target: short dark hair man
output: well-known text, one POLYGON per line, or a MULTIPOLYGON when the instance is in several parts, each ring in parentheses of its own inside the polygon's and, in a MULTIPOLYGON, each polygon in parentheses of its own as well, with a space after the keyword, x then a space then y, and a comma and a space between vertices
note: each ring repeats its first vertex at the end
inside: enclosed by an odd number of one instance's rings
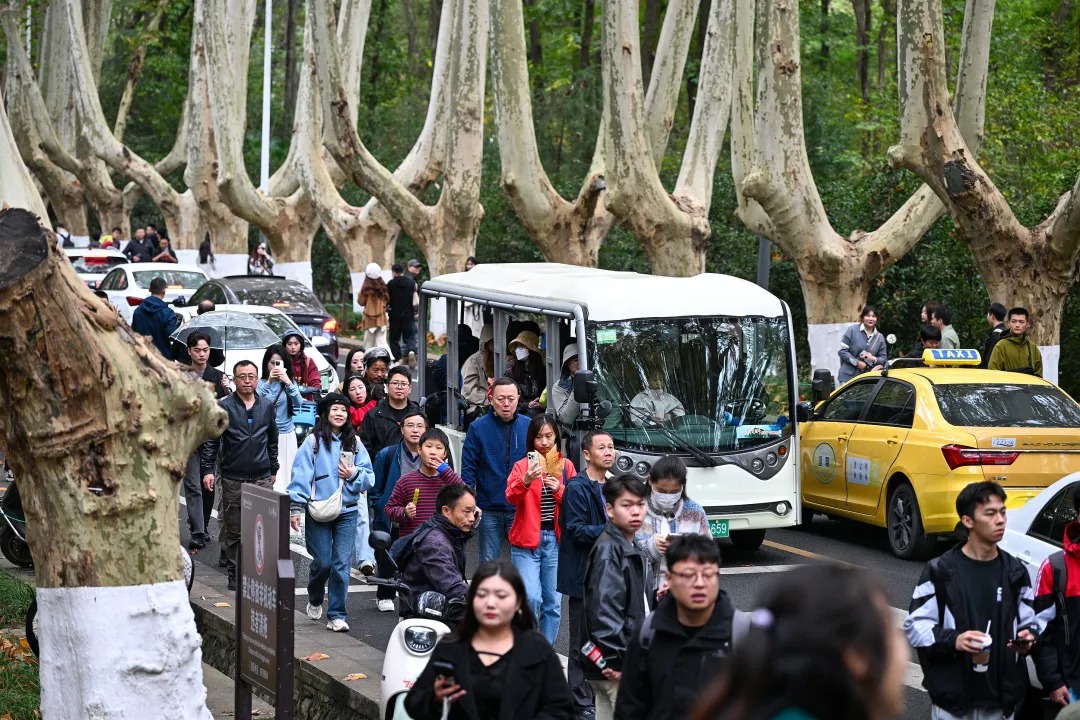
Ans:
POLYGON ((466 485, 454 483, 443 486, 436 496, 436 513, 411 534, 398 540, 390 550, 401 570, 402 581, 409 586, 415 597, 427 590, 437 591, 450 599, 464 599, 468 591, 468 583, 465 578, 466 543, 472 536, 477 511, 474 491, 466 485))
POLYGON ((587 657, 583 659, 585 675, 594 690, 597 720, 610 720, 613 716, 625 656, 632 634, 647 614, 654 599, 647 596, 647 564, 643 553, 634 545, 634 537, 645 518, 648 489, 644 482, 635 476, 624 474, 606 481, 603 488, 606 512, 610 519, 591 549, 586 570, 584 608, 581 639, 595 644, 604 662, 603 668, 587 657))
POLYGON ((387 396, 366 414, 359 430, 360 439, 367 449, 370 456, 375 457, 383 448, 400 442, 402 438, 400 423, 408 412, 419 408, 418 404, 409 398, 413 378, 406 367, 397 366, 389 370, 386 385, 387 396))
POLYGON ((938 717, 974 718, 976 709, 980 720, 1002 720, 1010 718, 1027 691, 1027 669, 1024 657, 1030 650, 1038 627, 1033 606, 1034 596, 1027 571, 1021 562, 998 547, 1006 526, 1005 492, 996 482, 986 481, 968 484, 956 498, 957 513, 968 533, 966 542, 945 552, 926 566, 915 589, 904 628, 911 645, 917 650, 927 690, 938 717))
POLYGON ((905 357, 912 358, 921 358, 925 349, 936 349, 940 346, 941 338, 941 331, 932 325, 927 325, 920 328, 919 340, 914 349, 905 357))
POLYGON ((389 299, 387 307, 389 322, 389 343, 394 359, 400 361, 410 352, 418 352, 417 324, 414 315, 413 300, 417 290, 417 284, 412 274, 404 274, 401 264, 393 264, 392 269, 393 276, 387 284, 389 299))
POLYGON ((462 450, 462 476, 465 482, 476 489, 478 506, 484 511, 479 526, 479 563, 500 557, 503 543, 508 543, 509 532, 516 510, 506 499, 507 480, 514 463, 525 457, 529 418, 517 412, 521 392, 512 378, 503 377, 495 380, 491 393, 491 411, 469 424, 462 450))
POLYGON ((608 522, 602 490, 608 470, 614 465, 615 453, 612 437, 607 432, 596 430, 587 433, 582 440, 582 453, 585 465, 577 476, 568 481, 564 490, 559 519, 562 531, 559 548, 557 590, 569 599, 569 621, 568 680, 579 714, 594 711, 593 691, 585 678, 580 649, 584 641, 581 635, 585 590, 585 573, 589 555, 595 541, 603 531, 608 522))
POLYGON ((987 367, 992 370, 1002 370, 1034 375, 1042 377, 1043 367, 1040 349, 1029 336, 1027 332, 1030 326, 1028 309, 1016 307, 1008 310, 1008 320, 1009 334, 997 341, 987 367))
MULTIPOLYGON (((1070 704, 1072 692, 1080 692, 1080 592, 1075 578, 1080 577, 1080 522, 1074 520, 1065 526, 1063 534, 1063 550, 1054 553, 1041 564, 1036 585, 1035 609, 1041 622, 1045 627, 1035 651, 1035 663, 1040 683, 1053 703, 1064 706, 1070 704)), ((1069 498, 1074 509, 1080 509, 1080 485, 1074 485, 1069 498)))
POLYGON ((737 638, 733 622, 736 613, 727 595, 720 587, 720 552, 713 538, 698 534, 687 534, 675 537, 665 553, 669 591, 632 637, 626 653, 614 717, 621 720, 681 720, 690 717, 701 695, 723 668, 727 654, 737 638))
POLYGON ((960 342, 957 334, 952 325, 952 317, 950 309, 942 304, 927 311, 931 314, 930 323, 941 331, 942 337, 940 345, 941 349, 955 349, 960 347, 960 342))
POLYGON ((144 299, 133 312, 131 328, 137 333, 150 337, 153 344, 166 359, 171 359, 170 335, 178 328, 179 321, 175 313, 164 300, 167 284, 163 278, 156 277, 151 280, 149 288, 150 296, 144 299))
POLYGON ((986 320, 991 329, 984 343, 980 364, 980 368, 987 368, 994 348, 1001 338, 1007 335, 1008 331, 1005 323, 1006 309, 1001 303, 993 302, 988 305, 986 320))
POLYGON ((234 365, 233 375, 236 391, 218 402, 228 415, 229 425, 220 438, 204 443, 201 450, 201 470, 205 487, 212 492, 215 486, 214 464, 220 456, 220 472, 222 489, 220 542, 224 551, 228 573, 228 588, 233 591, 236 586, 236 553, 240 539, 240 507, 243 483, 253 483, 272 490, 279 467, 278 456, 278 435, 274 403, 255 394, 260 372, 254 362, 243 360, 234 365))
POLYGON ((135 237, 129 241, 123 250, 123 254, 127 257, 130 262, 150 262, 157 251, 154 244, 148 243, 143 228, 136 229, 135 237))
MULTIPOLYGON (((201 550, 209 539, 206 531, 212 511, 214 499, 214 491, 205 487, 201 481, 200 453, 197 449, 191 456, 187 465, 183 483, 183 488, 191 537, 188 548, 193 551, 201 550)), ((214 387, 215 395, 219 400, 229 394, 224 373, 208 364, 211 351, 211 337, 205 332, 196 329, 188 335, 186 341, 192 369, 203 381, 208 382, 214 387)))

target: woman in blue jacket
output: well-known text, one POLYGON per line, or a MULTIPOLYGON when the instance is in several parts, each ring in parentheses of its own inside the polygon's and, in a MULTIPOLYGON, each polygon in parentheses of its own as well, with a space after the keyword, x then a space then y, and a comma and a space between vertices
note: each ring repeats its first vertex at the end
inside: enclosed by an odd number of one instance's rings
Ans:
POLYGON ((369 457, 349 421, 349 400, 339 393, 329 393, 319 402, 317 422, 310 436, 299 449, 293 467, 288 492, 292 501, 290 522, 294 530, 299 530, 302 510, 306 515, 306 547, 312 558, 309 572, 307 614, 314 621, 320 620, 323 613, 323 597, 329 582, 328 629, 337 632, 348 632, 346 605, 351 563, 354 551, 359 509, 366 500, 364 493, 374 485, 374 475, 369 457), (341 485, 341 511, 335 519, 323 522, 315 520, 307 510, 308 502, 329 499, 341 485))

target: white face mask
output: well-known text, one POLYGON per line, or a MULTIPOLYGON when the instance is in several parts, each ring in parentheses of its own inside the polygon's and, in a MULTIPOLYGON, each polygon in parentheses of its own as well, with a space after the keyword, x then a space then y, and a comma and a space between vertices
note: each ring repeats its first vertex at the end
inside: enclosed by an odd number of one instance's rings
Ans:
POLYGON ((521 360, 526 360, 529 354, 529 350, 523 347, 519 347, 515 349, 515 355, 516 359, 521 360))
POLYGON ((652 502, 658 509, 664 512, 672 512, 682 499, 682 492, 672 493, 662 493, 653 491, 652 496, 652 502))

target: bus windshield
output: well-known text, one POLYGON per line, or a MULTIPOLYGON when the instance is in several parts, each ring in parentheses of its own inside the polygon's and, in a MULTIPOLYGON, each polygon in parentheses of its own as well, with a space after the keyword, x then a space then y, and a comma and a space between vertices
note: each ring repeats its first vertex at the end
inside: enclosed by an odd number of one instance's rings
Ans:
POLYGON ((599 384, 599 399, 611 401, 612 411, 604 423, 618 446, 654 452, 680 452, 680 442, 713 453, 740 451, 789 436, 792 432, 789 328, 783 318, 741 317, 639 319, 590 324, 588 336, 593 367, 599 384))

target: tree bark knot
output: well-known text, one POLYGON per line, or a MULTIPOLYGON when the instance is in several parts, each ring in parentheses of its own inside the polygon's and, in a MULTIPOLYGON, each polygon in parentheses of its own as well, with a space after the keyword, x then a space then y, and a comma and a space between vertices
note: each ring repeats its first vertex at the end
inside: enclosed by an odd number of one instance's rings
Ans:
POLYGON ((963 159, 946 162, 943 168, 943 174, 946 190, 950 196, 955 198, 966 194, 972 191, 978 182, 976 176, 963 159))

